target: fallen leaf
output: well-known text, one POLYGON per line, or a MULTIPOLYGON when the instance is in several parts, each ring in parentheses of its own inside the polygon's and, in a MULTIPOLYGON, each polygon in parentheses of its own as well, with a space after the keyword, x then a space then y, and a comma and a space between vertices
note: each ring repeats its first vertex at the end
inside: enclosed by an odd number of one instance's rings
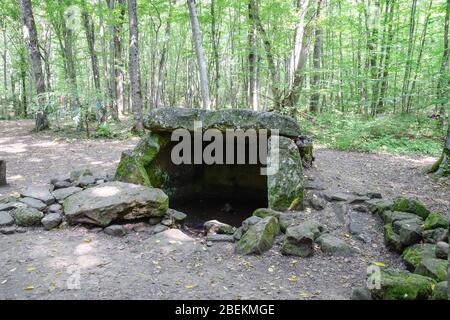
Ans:
POLYGON ((197 285, 195 284, 188 284, 190 285, 185 285, 186 290, 187 289, 191 289, 197 287, 197 285))
POLYGON ((1 284, 3 284, 7 283, 8 280, 6 279, 2 281, 1 284))
POLYGON ((373 262, 373 264, 379 267, 385 267, 386 266, 385 263, 381 262, 373 262))
POLYGON ((27 270, 27 272, 32 272, 36 271, 36 268, 34 267, 28 267, 27 270))
POLYGON ((83 241, 86 243, 91 243, 92 241, 92 240, 88 238, 84 238, 83 241))
POLYGON ((298 281, 298 277, 296 275, 292 275, 288 277, 288 279, 290 282, 294 282, 294 283, 298 281))
POLYGON ((23 290, 27 291, 31 291, 34 290, 34 286, 29 286, 23 289, 23 290))
POLYGON ((273 267, 269 267, 268 270, 268 272, 273 273, 271 272, 275 272, 274 271, 273 267))

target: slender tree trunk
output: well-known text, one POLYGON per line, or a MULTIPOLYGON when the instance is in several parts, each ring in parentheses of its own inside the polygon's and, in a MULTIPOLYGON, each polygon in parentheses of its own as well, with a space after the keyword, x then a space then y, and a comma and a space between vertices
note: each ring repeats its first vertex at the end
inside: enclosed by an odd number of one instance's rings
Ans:
POLYGON ((115 86, 118 114, 119 115, 124 115, 125 109, 124 84, 124 67, 122 53, 123 55, 122 40, 123 25, 125 13, 125 0, 117 0, 119 7, 119 12, 120 12, 118 20, 115 24, 114 29, 114 34, 113 38, 114 44, 114 52, 115 70, 114 70, 116 81, 115 80, 116 88, 115 86))
POLYGON ((294 50, 292 51, 290 65, 289 80, 289 84, 291 88, 293 85, 295 74, 300 62, 303 45, 305 30, 305 22, 307 11, 309 4, 309 0, 296 0, 297 4, 298 18, 295 30, 294 50))
POLYGON ((35 83, 36 93, 38 96, 38 102, 41 109, 37 112, 36 121, 36 131, 46 130, 49 126, 46 107, 45 109, 46 99, 45 95, 46 91, 45 81, 42 68, 41 55, 39 51, 38 38, 32 9, 31 0, 19 0, 20 11, 23 25, 24 38, 28 51, 29 58, 31 63, 33 77, 35 83))
POLYGON ((313 61, 314 73, 311 82, 311 86, 312 92, 310 100, 310 112, 315 113, 319 111, 320 92, 320 88, 321 70, 320 72, 321 64, 321 56, 322 40, 322 36, 323 30, 318 26, 315 31, 315 39, 313 53, 313 61))
POLYGON ((143 132, 142 113, 142 97, 141 86, 140 67, 139 44, 139 33, 137 13, 136 0, 128 0, 129 31, 130 33, 130 47, 129 54, 130 58, 129 65, 131 92, 132 108, 135 121, 133 130, 139 132, 143 132))
POLYGON ((257 64, 258 60, 257 51, 257 28, 256 23, 254 20, 254 15, 251 13, 255 10, 256 4, 256 0, 250 0, 248 5, 249 7, 249 29, 248 33, 249 51, 248 59, 249 77, 249 105, 254 111, 258 111, 259 107, 258 86, 258 71, 257 64))
POLYGON ((209 84, 207 72, 206 62, 203 48, 202 44, 201 33, 196 10, 195 5, 195 0, 187 0, 188 5, 193 36, 196 53, 200 77, 200 85, 202 97, 203 104, 203 108, 209 110, 211 109, 211 103, 209 89, 209 84))
POLYGON ((212 48, 214 59, 214 67, 215 71, 214 78, 214 104, 216 107, 220 104, 219 98, 220 76, 220 69, 219 50, 218 45, 219 47, 219 38, 217 30, 216 9, 216 0, 211 0, 211 28, 212 48))
MULTIPOLYGON (((444 118, 448 103, 448 96, 450 85, 450 78, 448 77, 449 61, 450 56, 449 41, 449 26, 450 4, 450 0, 447 0, 446 9, 445 21, 444 26, 444 47, 441 65, 440 72, 440 78, 438 82, 437 89, 437 95, 440 107, 439 112, 441 118, 444 118)), ((448 116, 450 117, 450 113, 448 116)))

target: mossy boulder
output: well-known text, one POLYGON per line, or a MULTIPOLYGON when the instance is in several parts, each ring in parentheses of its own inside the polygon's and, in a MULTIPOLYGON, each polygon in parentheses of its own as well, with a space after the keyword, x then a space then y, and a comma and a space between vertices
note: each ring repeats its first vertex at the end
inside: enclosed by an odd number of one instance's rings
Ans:
POLYGON ((380 276, 380 288, 371 289, 372 298, 379 300, 422 300, 429 299, 432 295, 436 282, 431 278, 417 274, 414 274, 406 271, 396 270, 382 270, 380 276))
POLYGON ((392 201, 379 199, 374 199, 366 201, 366 203, 371 213, 380 215, 381 216, 385 211, 390 210, 392 209, 393 203, 392 201))
POLYGON ((392 224, 388 224, 384 225, 384 241, 386 246, 392 250, 397 252, 401 254, 404 248, 404 247, 400 240, 400 236, 396 233, 395 233, 393 229, 392 224))
POLYGON ((288 227, 302 223, 303 220, 301 215, 297 212, 284 212, 279 216, 280 228, 283 233, 286 233, 288 227))
POLYGON ((261 254, 270 249, 273 245, 275 238, 280 232, 278 220, 272 216, 268 216, 257 223, 249 227, 248 231, 243 235, 236 245, 236 253, 244 255, 253 254, 261 254))
POLYGON ((449 233, 448 229, 440 228, 435 228, 437 229, 427 230, 423 231, 423 240, 428 243, 437 243, 442 241, 444 242, 448 242, 448 233, 449 233))
POLYGON ((421 261, 417 266, 414 272, 417 274, 423 275, 434 279, 438 281, 443 281, 447 280, 447 276, 448 262, 447 260, 440 259, 432 257, 424 257, 421 261))
POLYGON ((403 260, 409 269, 409 270, 414 271, 417 266, 421 263, 424 258, 429 257, 433 258, 435 255, 435 250, 436 246, 432 244, 415 244, 415 245, 408 247, 403 251, 402 256, 403 260))
POLYGON ((267 176, 268 196, 269 208, 276 210, 290 210, 303 208, 304 191, 303 170, 301 158, 295 143, 291 139, 283 137, 279 137, 279 148, 273 148, 271 143, 273 136, 269 140, 269 147, 268 166, 276 170, 267 176))
POLYGON ((412 213, 393 211, 387 210, 382 213, 381 216, 385 223, 385 224, 390 223, 395 223, 396 221, 405 220, 418 220, 416 221, 422 223, 423 221, 420 217, 412 213))
POLYGON ((440 228, 448 229, 449 225, 449 221, 439 213, 430 213, 426 219, 424 225, 424 230, 429 230, 433 229, 440 228))
POLYGON ((16 224, 20 226, 35 226, 40 225, 41 221, 41 220, 44 216, 43 212, 40 211, 34 208, 28 207, 21 207, 12 212, 15 218, 16 224))
POLYGON ((435 300, 448 300, 449 296, 448 295, 449 289, 448 285, 448 281, 442 281, 437 284, 433 292, 432 299, 435 300))
POLYGON ((321 235, 324 230, 323 226, 319 223, 315 221, 307 221, 297 225, 291 226, 287 228, 282 248, 282 253, 286 255, 293 255, 298 256, 305 257, 309 256, 313 254, 313 249, 314 241, 321 235))
POLYGON ((153 186, 160 187, 165 179, 164 172, 163 172, 157 168, 150 168, 148 167, 159 152, 161 148, 165 146, 169 142, 168 138, 155 133, 146 133, 140 140, 138 144, 133 151, 126 151, 122 153, 120 162, 116 170, 115 176, 116 180, 124 182, 149 186, 153 186))
POLYGON ((399 235, 399 239, 404 247, 412 245, 418 243, 422 240, 422 231, 421 222, 415 219, 410 220, 400 220, 393 223, 393 231, 399 235))
POLYGON ((290 117, 268 112, 257 112, 247 109, 225 109, 209 111, 201 109, 181 108, 158 108, 152 110, 144 119, 144 127, 149 130, 155 132, 171 132, 177 129, 186 129, 193 132, 194 121, 201 121, 203 126, 203 130, 212 129, 218 129, 222 131, 239 128, 243 130, 253 129, 258 130, 264 129, 269 130, 278 129, 281 136, 292 137, 298 137, 301 133, 298 124, 290 117))
POLYGON ((394 211, 407 212, 415 214, 419 216, 423 219, 426 219, 430 213, 430 211, 419 201, 415 199, 407 198, 397 198, 394 202, 392 209, 394 211))

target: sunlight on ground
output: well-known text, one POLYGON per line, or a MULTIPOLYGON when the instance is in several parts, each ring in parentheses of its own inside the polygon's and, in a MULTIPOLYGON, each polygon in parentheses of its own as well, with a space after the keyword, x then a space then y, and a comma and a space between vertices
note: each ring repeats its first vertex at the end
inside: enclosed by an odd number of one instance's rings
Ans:
POLYGON ((91 190, 91 191, 94 196, 103 197, 108 197, 113 196, 119 193, 120 191, 119 189, 115 187, 106 186, 104 187, 98 188, 94 190, 91 190))
POLYGON ((2 152, 9 153, 13 153, 11 154, 18 153, 22 153, 27 151, 26 146, 27 148, 27 145, 22 143, 16 143, 18 144, 14 144, 4 145, 2 148, 2 152))

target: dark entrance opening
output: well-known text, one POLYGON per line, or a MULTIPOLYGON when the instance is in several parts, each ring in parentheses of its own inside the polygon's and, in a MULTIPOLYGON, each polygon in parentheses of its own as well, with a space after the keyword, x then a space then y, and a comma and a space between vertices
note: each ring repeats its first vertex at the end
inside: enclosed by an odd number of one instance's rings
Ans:
MULTIPOLYGON (((160 187, 169 195, 169 206, 188 215, 185 225, 192 229, 201 229, 204 223, 209 220, 216 220, 237 227, 241 225, 242 221, 249 217, 255 209, 268 206, 267 191, 267 177, 261 174, 261 169, 264 165, 258 160, 258 164, 249 164, 249 154, 251 150, 248 140, 245 140, 245 147, 246 159, 245 164, 187 164, 175 165, 171 158, 172 148, 179 142, 170 142, 160 151, 147 170, 151 177, 151 170, 161 170, 165 175, 163 181, 159 181, 160 187)), ((234 154, 237 158, 237 153, 244 148, 239 148, 239 144, 234 144, 234 154)), ((226 146, 224 141, 224 156, 226 156, 226 146)), ((210 143, 203 143, 204 148, 210 143)))

